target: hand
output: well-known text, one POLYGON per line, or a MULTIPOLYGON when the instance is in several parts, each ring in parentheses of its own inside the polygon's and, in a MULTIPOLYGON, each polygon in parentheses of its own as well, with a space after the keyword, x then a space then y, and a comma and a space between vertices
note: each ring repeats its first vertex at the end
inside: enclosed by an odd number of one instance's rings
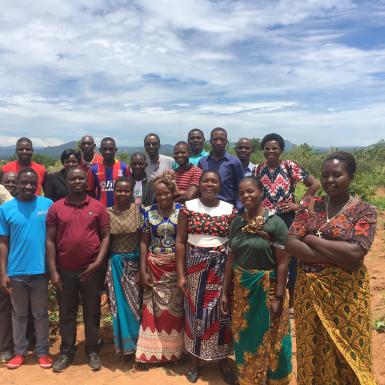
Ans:
POLYGON ((9 277, 5 274, 0 276, 0 288, 9 294, 11 294, 12 290, 11 281, 9 277))
POLYGON ((300 205, 296 203, 292 202, 281 202, 283 203, 279 204, 280 211, 286 213, 286 212, 295 211, 299 209, 300 207, 300 205))
POLYGON ((222 293, 221 297, 220 298, 220 310, 223 315, 227 315, 229 312, 229 307, 228 298, 226 294, 222 293))
POLYGON ((187 295, 186 286, 186 279, 184 275, 180 275, 182 276, 178 276, 177 282, 177 286, 182 292, 185 297, 187 295))
POLYGON ((148 288, 152 288, 152 280, 150 274, 146 271, 141 271, 141 281, 143 286, 148 288))
POLYGON ((94 263, 89 264, 86 269, 81 273, 79 275, 80 282, 85 282, 89 280, 92 276, 100 267, 100 263, 92 262, 94 263))
POLYGON ((270 310, 271 320, 273 321, 279 318, 282 314, 283 310, 283 306, 284 298, 281 298, 275 297, 272 302, 270 306, 270 310))
POLYGON ((62 288, 63 284, 62 279, 59 273, 58 273, 56 269, 55 272, 51 273, 50 279, 52 284, 57 288, 57 289, 62 290, 62 288))

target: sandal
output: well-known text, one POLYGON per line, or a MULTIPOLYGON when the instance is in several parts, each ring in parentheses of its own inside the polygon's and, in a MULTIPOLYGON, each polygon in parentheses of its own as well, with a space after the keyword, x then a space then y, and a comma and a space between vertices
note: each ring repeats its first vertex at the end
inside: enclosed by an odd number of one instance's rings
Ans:
POLYGON ((192 369, 194 370, 189 369, 186 375, 187 380, 191 383, 196 383, 198 381, 199 377, 199 373, 198 369, 192 369))

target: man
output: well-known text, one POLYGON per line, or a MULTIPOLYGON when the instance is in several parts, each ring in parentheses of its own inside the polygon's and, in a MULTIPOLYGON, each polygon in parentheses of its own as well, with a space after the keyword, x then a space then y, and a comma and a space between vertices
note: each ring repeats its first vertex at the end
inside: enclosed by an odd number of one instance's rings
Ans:
POLYGON ((115 158, 117 151, 117 149, 114 138, 109 137, 102 138, 100 150, 103 159, 101 163, 97 163, 91 166, 88 172, 88 189, 91 195, 101 202, 106 207, 110 207, 114 205, 114 188, 115 180, 121 176, 130 176, 129 167, 123 162, 115 158))
POLYGON ((218 172, 221 177, 221 189, 218 198, 235 205, 239 208, 241 207, 238 197, 238 188, 240 180, 244 177, 243 167, 241 161, 237 158, 229 154, 226 150, 226 146, 228 142, 227 136, 227 132, 224 128, 218 127, 211 130, 210 141, 212 149, 209 155, 202 158, 197 165, 204 171, 209 170, 218 172))
POLYGON ((36 191, 36 195, 41 195, 42 191, 44 188, 47 178, 47 172, 44 166, 32 161, 33 149, 32 142, 29 138, 23 137, 17 140, 16 145, 16 153, 18 160, 12 161, 2 166, 0 170, 0 180, 2 180, 2 176, 9 171, 13 171, 17 173, 22 170, 26 168, 30 168, 34 169, 38 176, 38 183, 36 191))
MULTIPOLYGON (((2 290, 0 290, 0 362, 3 363, 8 362, 13 356, 13 340, 11 331, 12 329, 12 319, 11 314, 12 306, 9 294, 2 290)), ((4 185, 0 185, 0 206, 14 198, 9 192, 4 185)))
POLYGON ((148 181, 150 182, 163 172, 165 171, 172 170, 174 159, 170 157, 165 155, 159 154, 160 146, 160 139, 158 135, 154 133, 150 133, 145 136, 144 143, 144 147, 147 154, 147 162, 146 173, 148 181))
POLYGON ((88 170, 93 164, 100 163, 103 161, 103 157, 97 152, 95 151, 96 145, 94 139, 91 135, 84 135, 80 140, 80 142, 79 147, 82 154, 82 164, 84 165, 86 170, 88 170))
POLYGON ((130 162, 131 174, 135 182, 134 191, 133 193, 136 204, 146 206, 150 206, 155 202, 155 198, 153 189, 152 185, 148 182, 147 177, 145 171, 147 165, 146 158, 145 154, 140 152, 136 152, 131 155, 130 162))
POLYGON ((252 143, 250 139, 246 138, 240 138, 236 144, 235 147, 235 151, 237 156, 241 162, 243 167, 244 173, 245 176, 249 176, 253 175, 255 169, 255 165, 249 161, 252 153, 252 143))
POLYGON ((8 171, 10 172, 5 173, 2 178, 2 182, 3 186, 7 189, 12 196, 13 197, 15 197, 17 194, 17 173, 13 171, 8 171))
POLYGON ((205 139, 203 131, 197 128, 193 128, 195 129, 190 130, 188 134, 188 145, 189 143, 191 154, 190 152, 189 163, 190 163, 196 166, 198 165, 200 159, 205 156, 209 155, 209 153, 204 150, 204 147, 205 139))
POLYGON ((108 251, 109 243, 109 217, 103 204, 87 195, 87 175, 84 170, 77 168, 69 170, 66 177, 69 193, 67 197, 55 202, 49 211, 47 218, 47 261, 52 283, 58 288, 59 321, 61 340, 60 351, 61 355, 54 364, 53 371, 60 372, 67 368, 73 359, 76 349, 76 324, 79 301, 79 292, 82 297, 85 332, 85 347, 91 369, 100 371, 102 363, 98 353, 99 347, 100 300, 99 293, 100 283, 102 279, 102 266, 108 251))
POLYGON ((31 168, 24 168, 17 175, 18 196, 0 207, 0 286, 10 294, 12 303, 12 325, 15 356, 6 364, 9 369, 16 369, 24 363, 29 343, 26 334, 28 319, 28 308, 31 307, 34 323, 36 338, 36 351, 40 365, 43 369, 52 367, 52 361, 48 354, 49 348, 48 291, 48 279, 45 260, 46 216, 52 201, 46 198, 35 195, 38 184, 38 174, 31 168))

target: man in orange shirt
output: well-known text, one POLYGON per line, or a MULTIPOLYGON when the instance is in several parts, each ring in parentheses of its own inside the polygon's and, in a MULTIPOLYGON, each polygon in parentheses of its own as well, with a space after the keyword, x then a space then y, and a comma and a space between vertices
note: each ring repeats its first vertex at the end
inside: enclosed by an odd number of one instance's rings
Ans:
POLYGON ((79 147, 82 154, 82 162, 83 166, 85 166, 86 171, 94 164, 103 162, 103 157, 99 153, 95 151, 96 145, 94 139, 91 135, 84 135, 80 140, 80 142, 79 147))
POLYGON ((24 137, 17 139, 16 146, 16 153, 18 160, 12 161, 7 163, 1 167, 0 172, 0 181, 4 174, 11 171, 18 173, 20 171, 26 168, 31 168, 37 173, 38 177, 38 184, 35 195, 41 195, 42 191, 45 185, 47 177, 47 172, 44 166, 33 161, 32 162, 33 148, 31 139, 24 137))

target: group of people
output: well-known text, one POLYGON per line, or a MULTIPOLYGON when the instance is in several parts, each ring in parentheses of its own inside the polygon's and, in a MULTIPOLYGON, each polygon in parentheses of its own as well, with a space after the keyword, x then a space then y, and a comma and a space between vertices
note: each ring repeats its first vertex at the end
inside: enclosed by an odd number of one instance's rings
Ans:
POLYGON ((41 367, 61 372, 69 366, 76 352, 76 321, 80 300, 83 306, 86 356, 93 371, 101 369, 99 325, 101 294, 107 290, 112 315, 113 339, 117 353, 134 356, 137 370, 147 370, 148 364, 179 360, 184 353, 190 358, 186 376, 192 384, 199 379, 201 361, 217 360, 224 382, 231 384, 289 384, 292 377, 292 340, 290 326, 290 309, 294 308, 297 356, 297 380, 299 385, 374 385, 371 350, 368 276, 363 259, 375 237, 376 209, 348 192, 356 170, 354 155, 341 151, 328 154, 323 162, 320 181, 326 196, 315 196, 321 184, 295 161, 280 159, 286 143, 278 134, 268 134, 260 141, 265 160, 256 166, 251 163, 252 141, 244 137, 236 143, 234 156, 225 151, 228 144, 226 129, 218 127, 210 132, 211 152, 204 152, 205 136, 199 128, 191 130, 186 141, 175 143, 173 158, 160 154, 160 138, 153 132, 144 137, 144 152, 132 153, 129 166, 116 158, 117 148, 114 138, 102 138, 99 155, 93 138, 87 135, 80 139, 79 149, 64 150, 61 157, 62 171, 51 174, 31 160, 33 149, 29 138, 20 138, 16 145, 17 160, 4 165, 0 172, 4 186, 0 186, 0 296, 0 358, 13 370, 24 363, 29 343, 27 336, 28 320, 32 320, 36 341, 36 353, 41 367), (57 288, 61 344, 59 358, 53 363, 48 351, 48 280, 57 288), (297 182, 302 182, 308 188, 297 203, 294 195, 297 182), (228 358, 234 351, 237 369, 235 373, 228 358))

